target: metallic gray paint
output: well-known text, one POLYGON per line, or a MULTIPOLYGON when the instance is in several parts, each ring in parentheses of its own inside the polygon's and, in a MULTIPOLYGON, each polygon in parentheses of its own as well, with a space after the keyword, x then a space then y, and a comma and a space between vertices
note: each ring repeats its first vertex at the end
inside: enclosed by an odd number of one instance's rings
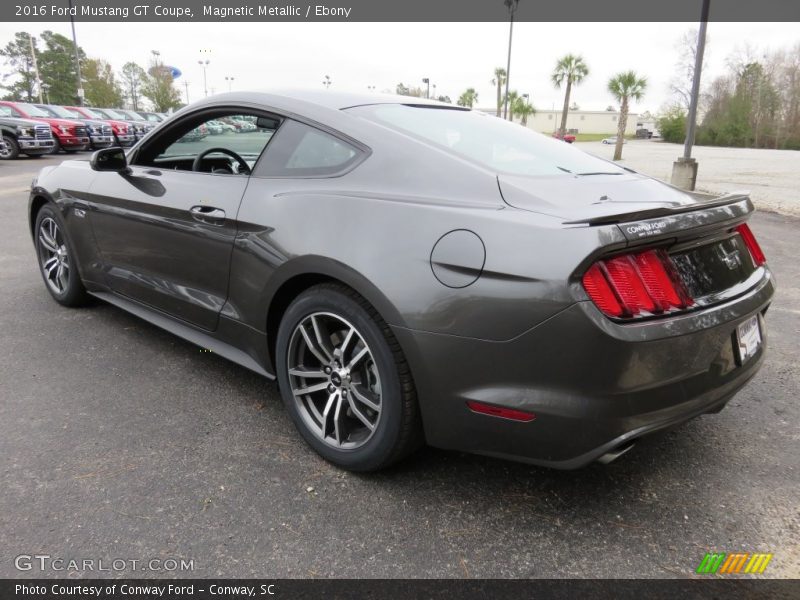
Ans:
POLYGON ((250 368, 271 375, 275 370, 268 325, 284 292, 302 281, 338 280, 362 294, 391 326, 409 362, 419 394, 426 439, 433 445, 569 468, 583 465, 642 434, 720 407, 759 369, 765 349, 741 368, 734 365, 731 340, 736 324, 767 309, 775 288, 769 269, 760 266, 743 287, 713 306, 666 318, 623 324, 604 317, 588 299, 579 281, 583 271, 599 256, 638 245, 683 242, 744 222, 753 208, 748 198, 736 195, 712 204, 638 174, 584 177, 510 177, 490 170, 339 109, 366 104, 398 101, 398 96, 363 96, 326 93, 227 93, 192 105, 161 124, 129 152, 131 174, 94 172, 86 161, 69 161, 42 171, 30 196, 33 209, 44 199, 58 205, 74 246, 81 275, 89 291, 250 368), (357 142, 369 155, 350 171, 335 177, 288 179, 238 176, 161 170, 136 165, 138 149, 184 118, 210 108, 231 106, 294 118, 357 142), (538 419, 526 424, 473 413, 466 408, 467 399, 535 412, 538 419), (196 219, 189 209, 206 205, 224 209, 225 220, 211 222, 196 219), (461 232, 447 248, 436 245, 453 232, 461 232), (483 264, 474 244, 471 235, 483 245, 483 264))

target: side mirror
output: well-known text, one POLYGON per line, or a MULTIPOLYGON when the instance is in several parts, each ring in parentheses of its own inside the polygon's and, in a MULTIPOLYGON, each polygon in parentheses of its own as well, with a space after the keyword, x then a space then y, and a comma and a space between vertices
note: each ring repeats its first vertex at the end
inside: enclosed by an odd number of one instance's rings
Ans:
POLYGON ((112 147, 99 150, 94 153, 89 161, 92 169, 98 171, 106 171, 124 173, 129 172, 126 156, 123 149, 118 147, 112 147))

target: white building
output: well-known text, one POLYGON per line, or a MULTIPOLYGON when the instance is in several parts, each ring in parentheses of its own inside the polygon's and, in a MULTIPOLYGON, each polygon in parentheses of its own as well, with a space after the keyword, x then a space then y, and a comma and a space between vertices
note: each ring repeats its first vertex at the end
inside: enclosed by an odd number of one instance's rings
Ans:
MULTIPOLYGON (((617 133, 620 113, 615 111, 599 111, 569 110, 566 124, 567 133, 604 134, 613 135, 617 133)), ((536 114, 528 117, 527 126, 537 132, 552 134, 560 127, 562 110, 537 110, 536 114)), ((629 113, 626 125, 626 135, 635 135, 638 114, 634 113, 629 113)), ((476 109, 491 114, 496 114, 496 109, 476 109)), ((519 123, 519 118, 515 116, 514 121, 519 123)))

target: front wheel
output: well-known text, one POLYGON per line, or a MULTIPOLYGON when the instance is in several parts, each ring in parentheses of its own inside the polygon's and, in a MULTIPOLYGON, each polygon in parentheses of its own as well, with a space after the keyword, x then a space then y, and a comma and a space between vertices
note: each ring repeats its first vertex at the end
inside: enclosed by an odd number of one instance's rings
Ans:
POLYGON ((279 327, 276 348, 278 380, 283 400, 297 428, 308 444, 328 461, 351 471, 374 471, 388 466, 406 456, 421 444, 422 437, 415 390, 410 371, 400 348, 389 327, 365 300, 348 288, 333 284, 323 284, 309 289, 296 298, 287 310, 279 327))
POLYGON ((3 140, 5 144, 4 148, 0 149, 0 159, 17 159, 20 153, 20 149, 16 139, 10 136, 3 136, 3 140))
POLYGON ((77 269, 75 254, 67 237, 66 231, 58 212, 50 206, 45 206, 38 212, 35 228, 35 241, 38 260, 42 277, 50 295, 60 304, 71 307, 83 305, 87 297, 86 292, 77 269))

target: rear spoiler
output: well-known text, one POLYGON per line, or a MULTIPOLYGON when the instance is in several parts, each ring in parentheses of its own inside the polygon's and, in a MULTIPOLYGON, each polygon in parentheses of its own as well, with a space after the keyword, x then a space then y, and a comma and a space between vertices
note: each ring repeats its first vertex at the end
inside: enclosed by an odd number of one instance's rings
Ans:
POLYGON ((567 222, 564 224, 593 226, 617 224, 628 241, 634 241, 667 235, 688 229, 716 227, 727 221, 733 222, 741 220, 755 210, 749 195, 742 193, 732 193, 710 200, 671 208, 663 207, 632 212, 601 216, 588 219, 567 222))

